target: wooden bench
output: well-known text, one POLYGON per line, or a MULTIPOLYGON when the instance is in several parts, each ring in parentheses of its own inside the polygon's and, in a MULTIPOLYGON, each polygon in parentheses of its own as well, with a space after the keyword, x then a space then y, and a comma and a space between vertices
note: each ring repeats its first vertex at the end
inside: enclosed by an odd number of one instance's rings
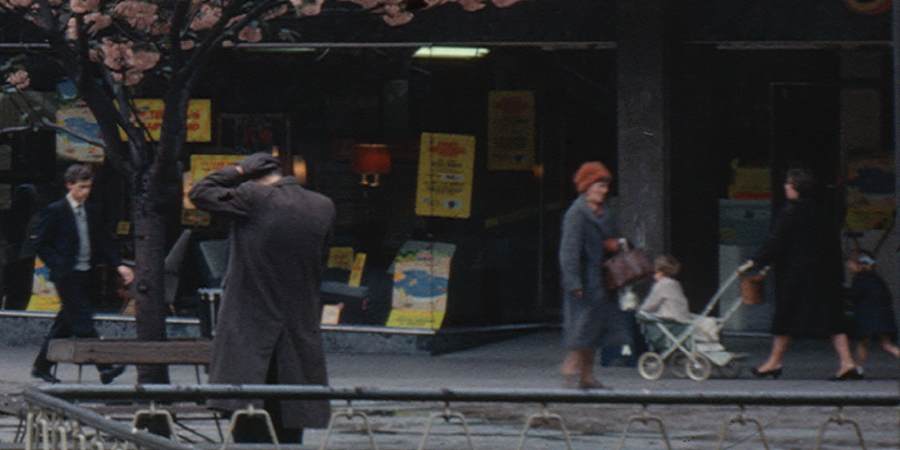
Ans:
POLYGON ((82 382, 82 369, 84 365, 102 364, 119 365, 194 365, 198 384, 201 383, 199 367, 209 365, 212 349, 212 341, 207 339, 176 339, 165 341, 141 341, 130 339, 97 339, 73 338, 71 339, 55 339, 50 341, 47 358, 52 362, 77 364, 78 368, 78 382, 82 382))

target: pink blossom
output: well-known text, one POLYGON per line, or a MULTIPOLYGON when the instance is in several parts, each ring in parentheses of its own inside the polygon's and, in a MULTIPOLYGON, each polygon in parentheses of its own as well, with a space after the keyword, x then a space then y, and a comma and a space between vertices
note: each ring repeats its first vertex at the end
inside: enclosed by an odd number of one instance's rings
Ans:
POLYGON ((164 22, 156 21, 151 27, 149 31, 150 34, 156 36, 167 34, 171 29, 171 22, 164 22))
POLYGON ((133 43, 129 42, 123 43, 117 43, 109 39, 103 39, 101 45, 101 49, 103 56, 103 63, 110 69, 114 71, 120 71, 125 69, 129 62, 133 57, 133 53, 132 49, 133 43))
POLYGON ((118 3, 113 9, 113 14, 123 19, 130 24, 133 28, 144 31, 150 31, 152 26, 158 19, 158 5, 138 0, 127 0, 118 3))
POLYGON ((70 0, 70 8, 72 12, 78 14, 82 14, 95 11, 99 8, 100 0, 70 0))
POLYGON ((124 84, 127 86, 133 86, 137 84, 142 80, 143 76, 143 72, 139 70, 132 70, 134 69, 126 71, 124 79, 124 84))
POLYGON ((192 30, 197 31, 209 29, 213 27, 221 18, 222 14, 222 9, 208 4, 203 4, 192 21, 190 27, 192 30))
POLYGON ((429 8, 441 5, 447 3, 451 1, 456 1, 454 0, 424 0, 425 4, 426 4, 426 8, 429 8))
POLYGON ((238 22, 242 20, 246 17, 246 14, 242 14, 233 17, 227 22, 226 27, 231 27, 233 24, 238 22))
POLYGON ((131 53, 127 62, 130 67, 129 71, 131 70, 146 71, 154 67, 160 59, 160 53, 154 51, 142 50, 138 50, 131 53))
POLYGON ((72 16, 67 22, 66 26, 65 35, 66 40, 76 40, 78 36, 77 20, 72 16))
POLYGON ((474 12, 482 9, 486 6, 483 0, 458 0, 458 2, 465 11, 474 12))
POLYGON ((194 40, 182 40, 180 43, 180 48, 185 51, 190 50, 194 48, 196 44, 194 40))
POLYGON ((411 13, 406 11, 402 11, 397 14, 393 15, 386 15, 382 16, 382 20, 390 26, 398 26, 403 25, 409 22, 413 19, 414 15, 411 13))
POLYGON ((324 0, 315 0, 314 3, 303 2, 302 6, 300 6, 299 11, 300 15, 305 16, 312 16, 317 15, 321 13, 324 0))
POLYGON ((492 2, 496 7, 500 8, 504 8, 509 7, 523 0, 492 0, 492 2))
POLYGON ((0 5, 8 9, 23 8, 29 8, 32 4, 33 0, 0 0, 0 5))
POLYGON ((251 26, 246 26, 239 32, 238 39, 248 42, 260 42, 262 39, 262 32, 259 27, 251 26))
POLYGON ((96 13, 91 13, 84 16, 84 22, 89 25, 88 32, 91 34, 95 34, 99 31, 110 26, 112 23, 112 17, 98 12, 96 13))
POLYGON ((24 70, 20 69, 7 75, 6 80, 9 84, 13 85, 16 89, 21 90, 25 90, 30 84, 30 79, 28 73, 24 70))

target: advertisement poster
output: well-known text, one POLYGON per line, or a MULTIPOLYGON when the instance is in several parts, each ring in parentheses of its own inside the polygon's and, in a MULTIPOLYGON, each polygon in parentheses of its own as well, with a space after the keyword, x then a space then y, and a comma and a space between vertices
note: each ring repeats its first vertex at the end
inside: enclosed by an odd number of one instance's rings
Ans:
POLYGON ((488 117, 487 168, 492 171, 508 170, 515 171, 530 171, 535 163, 535 102, 533 93, 529 91, 491 91, 489 95, 488 117))
MULTIPOLYGON (((103 149, 88 143, 68 133, 56 132, 56 151, 58 156, 65 159, 83 162, 102 162, 104 158, 103 149)), ((70 107, 58 109, 56 116, 56 124, 81 135, 101 139, 100 128, 93 115, 87 107, 70 107)))
POLYGON ((182 220, 182 225, 197 226, 207 226, 210 222, 210 217, 208 213, 198 210, 192 203, 188 197, 190 190, 195 182, 200 180, 210 173, 223 167, 234 164, 243 159, 246 155, 231 155, 191 155, 191 167, 190 171, 183 174, 183 189, 184 195, 183 199, 182 220))
POLYGON ((471 201, 474 167, 475 140, 474 136, 432 133, 423 133, 421 138, 416 199, 416 214, 420 216, 432 216, 454 218, 469 218, 471 213, 471 201))
MULTIPOLYGON (((189 101, 187 116, 187 142, 211 142, 211 99, 193 99, 189 101)), ((150 133, 151 138, 155 141, 160 138, 165 104, 161 99, 135 99, 134 102, 141 121, 150 133)), ((126 135, 120 128, 120 137, 125 141, 126 135)))
POLYGON ((851 160, 848 164, 846 228, 853 231, 884 230, 888 227, 893 216, 895 204, 894 196, 895 184, 895 175, 893 158, 868 158, 864 159, 851 160))
POLYGON ((40 258, 35 258, 32 295, 27 307, 27 311, 35 311, 58 312, 60 308, 60 300, 53 284, 49 279, 49 269, 40 258))
POLYGON ((440 328, 446 312, 451 263, 455 248, 454 244, 417 241, 407 241, 400 249, 394 261, 394 279, 392 299, 392 308, 386 326, 406 328, 423 328, 436 330, 440 328))

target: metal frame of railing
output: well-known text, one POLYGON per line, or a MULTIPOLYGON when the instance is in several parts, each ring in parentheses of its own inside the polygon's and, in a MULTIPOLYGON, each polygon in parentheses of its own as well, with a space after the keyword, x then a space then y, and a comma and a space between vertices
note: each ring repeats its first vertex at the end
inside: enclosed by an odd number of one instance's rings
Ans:
MULTIPOLYGON (((648 413, 646 405, 736 405, 741 409, 739 413, 724 420, 719 433, 718 448, 722 447, 732 425, 754 425, 763 446, 768 449, 769 445, 761 423, 745 414, 745 406, 829 406, 837 409, 819 428, 815 448, 820 448, 827 428, 832 425, 853 427, 858 439, 858 448, 866 449, 859 424, 843 415, 843 407, 862 406, 895 408, 900 415, 900 393, 854 392, 743 391, 706 391, 702 392, 627 390, 515 389, 413 389, 362 387, 341 388, 301 385, 137 385, 133 386, 67 385, 47 385, 25 389, 24 397, 29 406, 26 443, 26 449, 36 448, 37 441, 52 448, 64 440, 65 432, 72 441, 77 437, 74 432, 85 426, 93 428, 97 435, 104 435, 127 444, 117 448, 144 448, 181 450, 198 448, 148 433, 109 419, 74 403, 80 401, 142 401, 150 403, 151 408, 138 413, 165 415, 164 408, 156 409, 156 402, 200 401, 215 398, 244 399, 276 399, 280 400, 315 399, 343 400, 348 403, 346 408, 335 411, 320 445, 321 450, 326 449, 336 421, 362 419, 366 426, 369 449, 378 450, 366 413, 353 407, 352 401, 399 401, 444 403, 443 411, 431 415, 419 445, 420 450, 425 448, 433 421, 437 418, 459 420, 471 449, 471 439, 464 415, 451 410, 450 404, 463 402, 498 403, 532 403, 541 405, 541 411, 529 417, 521 434, 518 448, 523 448, 529 430, 539 423, 556 422, 569 449, 571 442, 562 417, 549 411, 547 405, 553 403, 633 404, 643 406, 640 413, 628 418, 618 448, 622 448, 633 424, 656 425, 666 448, 671 448, 664 420, 648 413)), ((231 426, 239 415, 261 415, 269 420, 265 412, 251 407, 234 413, 231 426)), ((274 448, 280 447, 273 435, 274 448)), ((226 435, 222 448, 230 441, 226 435)), ((82 448, 107 448, 103 447, 84 446, 82 448)), ((86 442, 83 434, 80 441, 86 442)))

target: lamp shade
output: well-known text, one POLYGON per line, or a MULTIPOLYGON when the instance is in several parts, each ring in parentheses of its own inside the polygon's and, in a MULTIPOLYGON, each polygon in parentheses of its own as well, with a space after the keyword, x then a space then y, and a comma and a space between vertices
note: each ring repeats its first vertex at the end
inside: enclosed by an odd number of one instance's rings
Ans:
POLYGON ((353 150, 353 161, 352 166, 355 173, 362 174, 385 174, 390 173, 391 167, 391 157, 389 147, 384 144, 355 144, 353 150))

